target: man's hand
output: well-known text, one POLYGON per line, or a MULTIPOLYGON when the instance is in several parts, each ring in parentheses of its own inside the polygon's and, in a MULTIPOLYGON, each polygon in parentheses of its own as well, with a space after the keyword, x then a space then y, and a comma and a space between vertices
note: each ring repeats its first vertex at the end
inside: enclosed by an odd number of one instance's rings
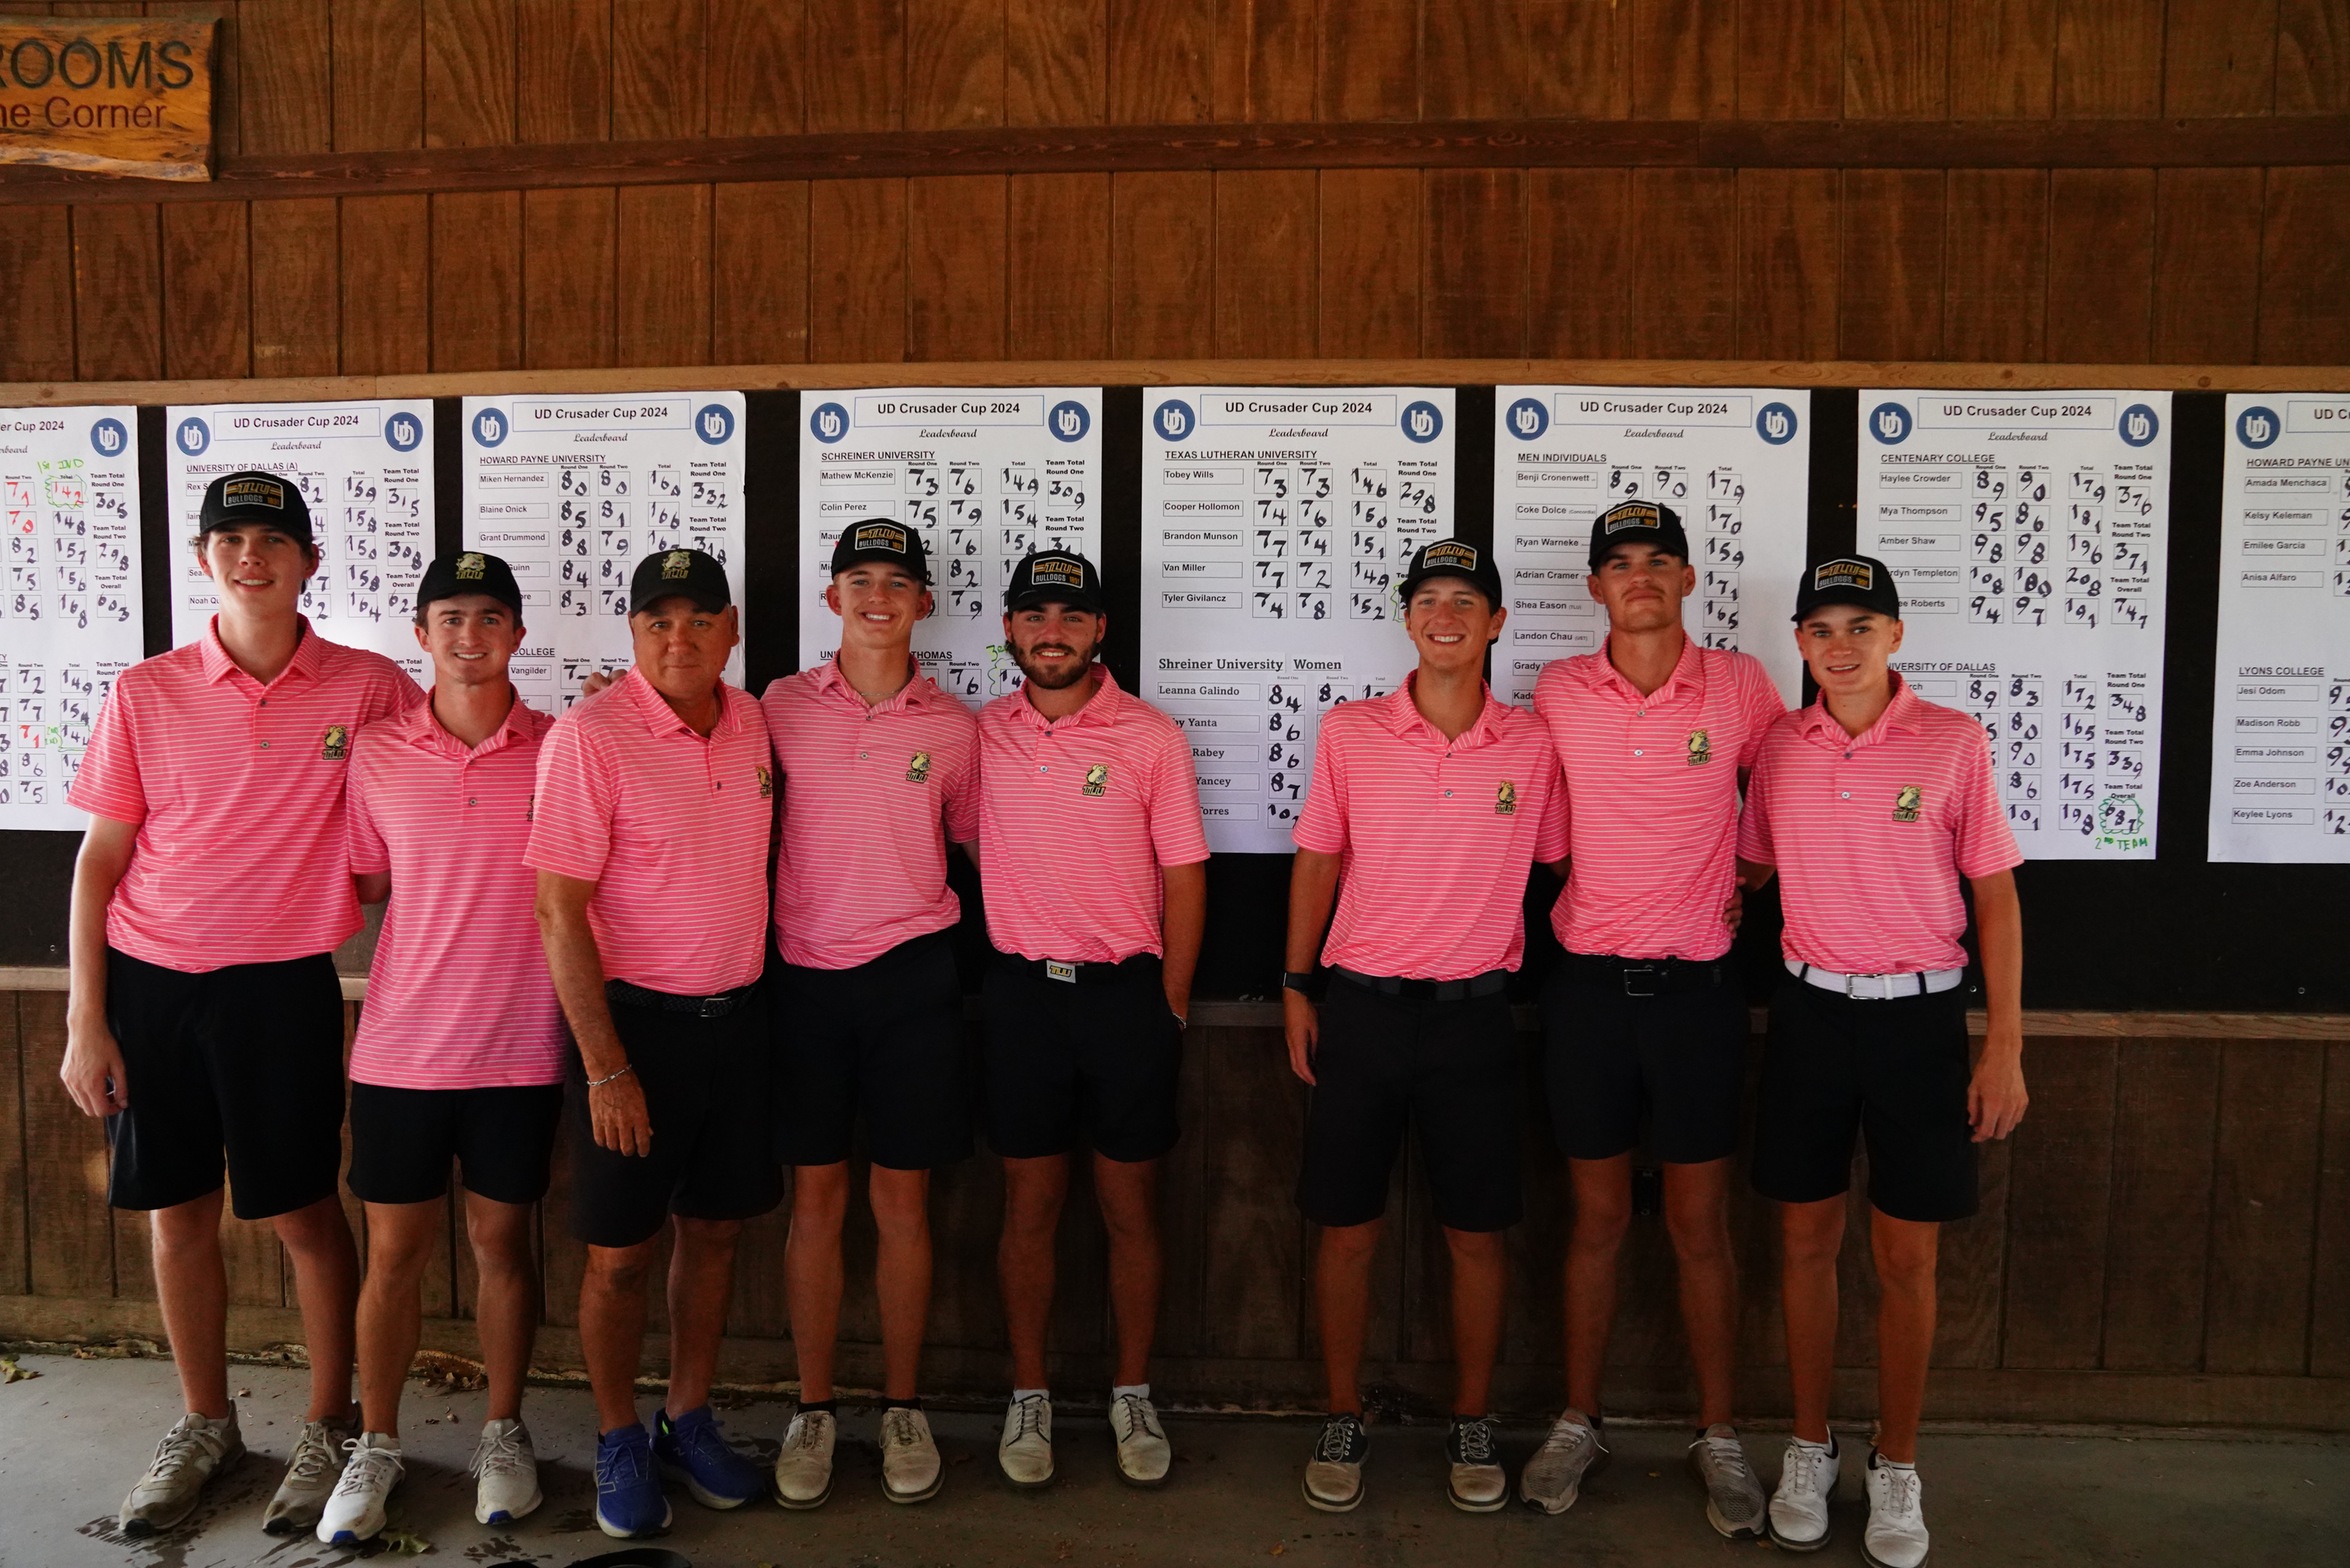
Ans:
POLYGON ((1310 1086, 1317 1082, 1312 1067, 1312 1060, 1318 1047, 1319 1035, 1318 1009, 1312 1000, 1298 991, 1283 989, 1284 1029, 1291 1067, 1296 1076, 1310 1086))
POLYGON ((653 1132, 642 1087, 632 1071, 588 1091, 592 1130, 597 1145, 620 1154, 641 1157, 650 1155, 653 1132))
POLYGON ((1734 883, 1730 898, 1722 913, 1722 919, 1726 928, 1735 935, 1742 921, 1743 909, 1743 888, 1734 883))
POLYGON ((1987 1042, 1976 1063, 1968 1088, 1968 1114, 1974 1142, 2005 1138, 2022 1121, 2029 1101, 2021 1065, 2021 1042, 2003 1043, 1995 1038, 1987 1042))
POLYGON ((581 694, 583 698, 592 697, 616 683, 618 676, 607 670, 597 670, 588 674, 583 681, 581 694))
POLYGON ((86 1115, 99 1118, 127 1109, 129 1098, 122 1054, 118 1043, 103 1019, 78 1024, 69 1022, 68 1043, 58 1074, 74 1104, 86 1115))

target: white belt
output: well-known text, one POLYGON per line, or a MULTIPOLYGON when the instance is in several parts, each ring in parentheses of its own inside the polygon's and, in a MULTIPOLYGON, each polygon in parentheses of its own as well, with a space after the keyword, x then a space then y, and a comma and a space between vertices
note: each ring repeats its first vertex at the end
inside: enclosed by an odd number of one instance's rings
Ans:
POLYGON ((1951 991, 1963 983, 1964 968, 1920 972, 1845 974, 1815 967, 1790 958, 1784 962, 1788 973, 1814 987, 1860 1000, 1897 999, 1951 991))

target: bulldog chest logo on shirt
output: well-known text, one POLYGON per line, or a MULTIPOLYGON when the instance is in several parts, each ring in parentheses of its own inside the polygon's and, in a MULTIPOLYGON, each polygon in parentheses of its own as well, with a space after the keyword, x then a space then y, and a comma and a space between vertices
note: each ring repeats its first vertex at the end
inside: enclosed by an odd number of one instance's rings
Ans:
POLYGON ((349 739, 349 728, 342 724, 332 724, 325 729, 322 739, 322 760, 344 760, 348 757, 349 739))
POLYGON ((773 797, 773 774, 769 767, 761 765, 755 767, 759 796, 764 799, 773 797))
POLYGON ((1687 762, 1689 766, 1699 766, 1711 761, 1710 738, 1707 731, 1700 729, 1691 732, 1687 740, 1687 762))
POLYGON ((1507 816, 1514 815, 1517 807, 1517 791, 1514 781, 1506 779, 1498 782, 1494 807, 1495 814, 1507 816))
POLYGON ((1904 785, 1898 791, 1892 814, 1893 821, 1911 823, 1920 820, 1922 805, 1922 787, 1917 785, 1904 785))
POLYGON ((1096 763, 1088 767, 1081 789, 1083 795, 1091 797, 1100 797, 1105 795, 1110 769, 1107 763, 1096 763))
POLYGON ((905 776, 907 781, 919 784, 926 782, 931 764, 931 754, 926 751, 917 750, 912 754, 905 776))

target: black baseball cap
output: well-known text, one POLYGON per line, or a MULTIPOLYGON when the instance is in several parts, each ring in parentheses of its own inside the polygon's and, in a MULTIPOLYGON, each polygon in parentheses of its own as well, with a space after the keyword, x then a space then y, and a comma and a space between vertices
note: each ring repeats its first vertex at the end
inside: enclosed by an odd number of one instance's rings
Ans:
POLYGON ((1686 562, 1690 556, 1682 519, 1674 509, 1657 502, 1631 499, 1606 510, 1594 522, 1590 547, 1590 567, 1595 572, 1617 546, 1631 544, 1644 545, 1671 552, 1686 562))
POLYGON ((468 594, 486 595, 506 605, 520 619, 523 609, 522 593, 509 563, 499 557, 476 551, 436 557, 425 569, 418 588, 416 604, 419 614, 433 602, 468 594))
POLYGON ((1006 592, 1005 609, 1008 613, 1042 603, 1057 602, 1097 614, 1104 613, 1100 577, 1093 563, 1077 552, 1061 550, 1032 551, 1014 567, 1006 592))
POLYGON ((1850 554, 1826 559, 1807 566, 1800 584, 1793 619, 1797 624, 1821 605, 1845 603, 1861 606, 1895 620, 1900 618, 1900 600, 1893 576, 1882 560, 1850 554))
POLYGON ((728 607, 733 603, 726 570, 715 558, 700 549, 681 548, 656 552, 640 560, 631 577, 629 611, 631 616, 668 597, 686 597, 696 609, 711 613, 728 607))
POLYGON ((1398 587, 1399 601, 1407 605, 1418 586, 1426 580, 1441 576, 1460 577, 1472 583, 1487 597, 1489 605, 1498 608, 1504 603, 1500 576, 1489 551, 1454 537, 1433 541, 1414 553, 1398 587))
POLYGON ((854 521, 842 530, 831 557, 831 571, 835 576, 857 563, 877 561, 901 566, 925 585, 930 581, 926 547, 917 529, 888 519, 868 518, 854 521))
POLYGON ((267 525, 307 543, 315 542, 309 508, 297 484, 284 476, 257 469, 222 475, 207 486, 200 505, 199 536, 227 526, 267 525))

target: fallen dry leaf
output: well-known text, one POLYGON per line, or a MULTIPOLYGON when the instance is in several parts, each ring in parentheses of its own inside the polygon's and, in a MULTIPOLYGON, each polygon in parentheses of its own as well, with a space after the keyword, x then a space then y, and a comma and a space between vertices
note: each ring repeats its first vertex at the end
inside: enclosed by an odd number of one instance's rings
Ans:
POLYGON ((21 1367, 13 1356, 0 1357, 0 1384, 12 1383, 36 1378, 41 1375, 38 1370, 21 1367))

